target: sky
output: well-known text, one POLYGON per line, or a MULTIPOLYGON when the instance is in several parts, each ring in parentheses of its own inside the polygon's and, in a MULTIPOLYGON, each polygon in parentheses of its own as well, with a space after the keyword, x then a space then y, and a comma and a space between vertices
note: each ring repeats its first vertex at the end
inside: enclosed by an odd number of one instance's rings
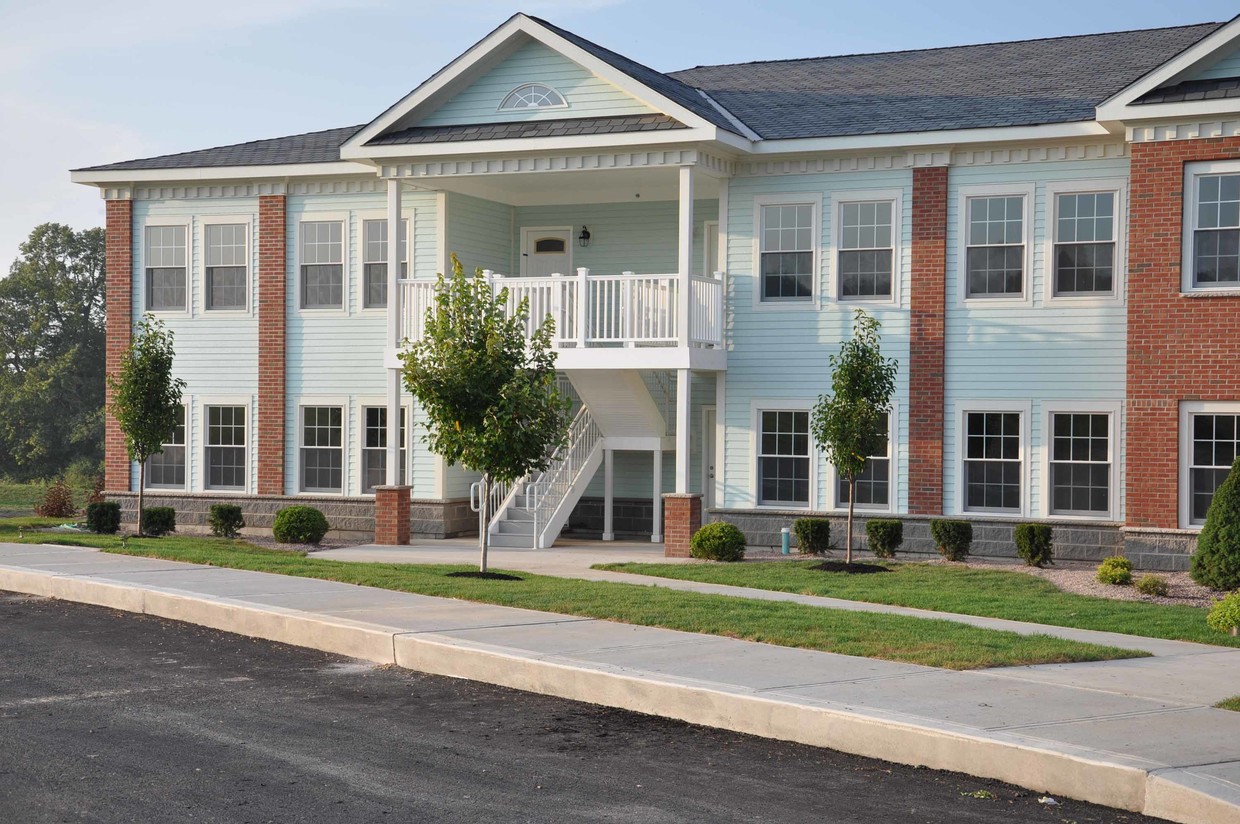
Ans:
POLYGON ((69 183, 68 169, 367 122, 517 11, 538 15, 652 67, 667 71, 699 65, 945 46, 1229 20, 1239 10, 1233 0, 1043 0, 1035 6, 972 0, 884 0, 880 3, 827 0, 719 0, 707 3, 676 0, 135 0, 0 0, 0 274, 5 273, 33 226, 54 220, 80 229, 103 224, 103 208, 96 189, 69 183))

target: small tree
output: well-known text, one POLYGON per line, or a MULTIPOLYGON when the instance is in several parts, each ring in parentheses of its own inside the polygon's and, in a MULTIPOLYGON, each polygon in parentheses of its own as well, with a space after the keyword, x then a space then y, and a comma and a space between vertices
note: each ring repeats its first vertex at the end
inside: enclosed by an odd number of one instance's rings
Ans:
POLYGON ((1196 551, 1192 558, 1191 577, 1198 583, 1219 590, 1231 590, 1240 588, 1240 458, 1237 458, 1225 480, 1216 490, 1207 513, 1206 521, 1198 538, 1196 551))
POLYGON ((864 471, 868 456, 878 454, 885 449, 888 436, 882 423, 890 408, 890 399, 894 392, 897 362, 882 355, 880 347, 879 322, 863 310, 855 311, 853 337, 844 343, 840 352, 829 359, 832 369, 832 394, 820 396, 811 414, 811 430, 818 446, 848 485, 849 499, 846 540, 846 563, 852 563, 853 526, 856 478, 864 471))
POLYGON ((184 381, 172 377, 174 355, 173 334, 159 321, 148 316, 137 324, 130 346, 124 354, 117 375, 108 375, 107 382, 113 394, 108 410, 116 419, 124 435, 129 459, 139 463, 138 508, 138 534, 144 534, 144 497, 146 462, 150 456, 162 451, 162 445, 171 439, 178 424, 184 381))
POLYGON ((426 412, 428 431, 424 437, 431 450, 454 465, 458 463, 481 474, 480 572, 487 572, 488 526, 491 515, 489 501, 492 484, 514 482, 532 471, 548 469, 552 452, 566 441, 568 403, 556 389, 555 354, 551 346, 555 323, 549 315, 527 341, 528 302, 524 300, 509 314, 507 289, 495 294, 479 269, 472 278, 466 276, 458 258, 452 255, 452 277, 439 276, 435 305, 428 310, 422 339, 401 353, 405 385, 426 412))

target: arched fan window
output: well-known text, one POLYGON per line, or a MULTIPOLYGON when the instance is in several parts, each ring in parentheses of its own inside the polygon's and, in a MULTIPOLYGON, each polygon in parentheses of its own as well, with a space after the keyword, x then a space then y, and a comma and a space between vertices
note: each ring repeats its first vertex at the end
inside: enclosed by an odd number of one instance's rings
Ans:
POLYGON ((508 110, 538 108, 566 107, 567 103, 561 94, 549 86, 539 83, 528 83, 517 87, 506 96, 500 106, 500 110, 508 110))

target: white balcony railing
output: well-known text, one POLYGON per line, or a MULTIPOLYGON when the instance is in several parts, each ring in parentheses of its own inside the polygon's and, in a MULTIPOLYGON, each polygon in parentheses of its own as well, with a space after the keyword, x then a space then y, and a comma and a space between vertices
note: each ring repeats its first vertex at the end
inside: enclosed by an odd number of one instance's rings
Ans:
MULTIPOLYGON (((516 278, 484 273, 496 294, 507 288, 509 309, 514 310, 521 300, 529 300, 528 336, 549 315, 554 319, 556 348, 648 346, 678 346, 681 340, 680 325, 681 276, 674 274, 639 275, 628 272, 617 275, 591 275, 587 269, 579 269, 576 276, 555 275, 544 277, 516 278)), ((694 276, 690 281, 688 346, 718 348, 723 346, 723 275, 719 272, 713 277, 694 276)), ((427 310, 435 304, 435 280, 401 280, 400 285, 400 340, 420 340, 427 310)))

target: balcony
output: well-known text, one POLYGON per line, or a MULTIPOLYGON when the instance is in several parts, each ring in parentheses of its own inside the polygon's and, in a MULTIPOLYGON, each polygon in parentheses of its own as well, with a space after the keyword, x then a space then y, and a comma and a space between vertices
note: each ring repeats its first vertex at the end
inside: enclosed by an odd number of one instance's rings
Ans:
MULTIPOLYGON (((724 281, 722 272, 710 277, 694 276, 685 278, 678 274, 592 274, 582 267, 573 275, 553 275, 545 277, 507 277, 491 272, 483 272, 495 295, 506 289, 509 309, 513 312, 523 299, 529 303, 528 337, 548 315, 555 323, 553 346, 558 353, 557 365, 563 369, 612 368, 683 368, 717 370, 724 368, 724 281), (688 307, 682 306, 684 283, 688 283, 688 307)), ((421 336, 427 311, 434 305, 436 282, 428 280, 400 280, 399 285, 399 341, 418 341, 421 336)))

